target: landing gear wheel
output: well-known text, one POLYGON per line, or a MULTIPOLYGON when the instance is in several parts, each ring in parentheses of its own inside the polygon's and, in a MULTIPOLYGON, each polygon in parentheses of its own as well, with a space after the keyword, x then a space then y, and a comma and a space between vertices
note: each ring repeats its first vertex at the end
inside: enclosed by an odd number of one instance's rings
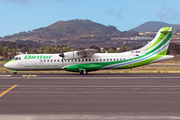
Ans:
POLYGON ((80 70, 79 73, 82 75, 87 75, 88 72, 84 70, 80 70))
POLYGON ((85 73, 84 72, 83 70, 80 70, 80 73, 81 75, 85 73))
POLYGON ((18 71, 17 70, 13 70, 14 75, 16 75, 18 71))

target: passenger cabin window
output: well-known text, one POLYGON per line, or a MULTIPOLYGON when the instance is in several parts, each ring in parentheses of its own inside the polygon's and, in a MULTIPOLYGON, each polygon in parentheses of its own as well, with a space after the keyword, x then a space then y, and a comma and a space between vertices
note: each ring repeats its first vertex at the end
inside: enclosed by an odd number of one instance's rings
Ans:
POLYGON ((49 60, 46 61, 49 62, 49 60))
POLYGON ((98 59, 95 60, 98 61, 98 59))
POLYGON ((109 59, 106 60, 109 61, 109 59))
POLYGON ((91 59, 88 60, 91 61, 91 59))
POLYGON ((56 62, 56 60, 53 61, 56 62))
POLYGON ((46 62, 46 60, 43 61, 46 62))
POLYGON ((105 61, 105 59, 102 60, 105 61))
POLYGON ((59 59, 56 61, 59 62, 59 59))

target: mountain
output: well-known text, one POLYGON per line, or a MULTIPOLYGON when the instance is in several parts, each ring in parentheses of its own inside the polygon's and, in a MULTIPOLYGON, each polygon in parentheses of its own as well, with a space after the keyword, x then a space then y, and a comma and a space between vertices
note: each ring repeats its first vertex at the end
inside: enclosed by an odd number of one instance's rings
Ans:
POLYGON ((77 20, 63 21, 59 21, 49 26, 36 29, 32 30, 32 31, 16 33, 16 34, 6 36, 2 39, 10 41, 23 40, 43 41, 63 40, 76 39, 83 38, 87 38, 91 37, 96 38, 102 37, 101 38, 112 36, 137 36, 138 34, 138 32, 128 31, 122 32, 118 30, 117 29, 116 27, 112 26, 111 25, 107 26, 97 23, 93 22, 90 20, 81 20, 75 19, 77 20))
POLYGON ((160 28, 165 27, 174 27, 175 29, 179 29, 180 28, 180 24, 169 24, 164 22, 150 21, 151 22, 147 22, 141 25, 140 25, 137 27, 130 30, 131 31, 143 32, 147 32, 158 31, 160 28))

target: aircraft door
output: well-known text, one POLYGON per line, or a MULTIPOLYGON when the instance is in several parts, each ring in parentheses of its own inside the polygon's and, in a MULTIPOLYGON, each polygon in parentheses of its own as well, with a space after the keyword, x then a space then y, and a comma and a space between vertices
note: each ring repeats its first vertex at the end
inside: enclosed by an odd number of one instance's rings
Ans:
POLYGON ((22 63, 21 57, 17 57, 16 60, 18 60, 17 65, 19 66, 23 66, 23 61, 22 63))

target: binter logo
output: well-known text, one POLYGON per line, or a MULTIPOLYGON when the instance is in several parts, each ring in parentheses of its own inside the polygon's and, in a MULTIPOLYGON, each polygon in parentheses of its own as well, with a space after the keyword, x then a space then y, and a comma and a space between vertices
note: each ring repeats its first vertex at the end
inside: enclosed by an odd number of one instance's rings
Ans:
POLYGON ((49 55, 25 55, 24 59, 51 59, 52 55, 48 56, 49 55))

